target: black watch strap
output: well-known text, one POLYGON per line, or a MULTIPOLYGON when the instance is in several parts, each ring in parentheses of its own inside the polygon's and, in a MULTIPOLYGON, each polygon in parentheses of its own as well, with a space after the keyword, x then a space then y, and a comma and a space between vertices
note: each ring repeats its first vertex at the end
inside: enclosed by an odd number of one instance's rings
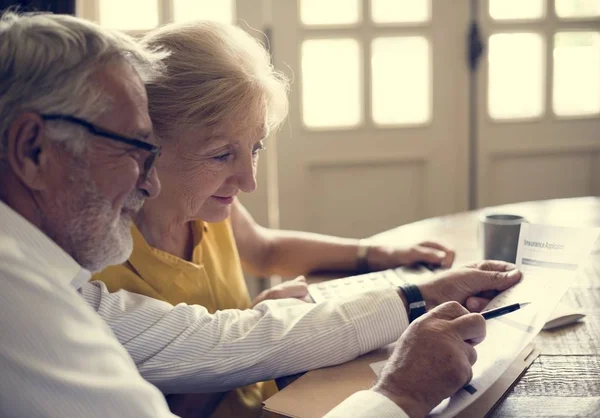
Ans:
POLYGON ((409 323, 411 323, 426 312, 426 304, 419 289, 416 285, 410 284, 404 284, 400 286, 400 288, 404 294, 408 305, 409 323))

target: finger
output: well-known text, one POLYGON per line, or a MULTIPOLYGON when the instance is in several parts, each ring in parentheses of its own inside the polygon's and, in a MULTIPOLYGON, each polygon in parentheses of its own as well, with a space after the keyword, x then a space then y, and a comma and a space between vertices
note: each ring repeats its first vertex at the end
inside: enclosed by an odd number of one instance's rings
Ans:
POLYGON ((440 263, 441 267, 447 268, 451 267, 454 261, 455 257, 455 252, 441 244, 435 242, 427 241, 419 244, 420 246, 425 247, 436 249, 444 253, 444 256, 440 263))
POLYGON ((418 246, 420 246, 432 248, 440 250, 446 252, 450 251, 450 249, 439 243, 431 241, 426 241, 418 244, 418 246))
POLYGON ((429 311, 430 315, 441 319, 452 320, 464 315, 469 314, 469 311, 459 303, 454 301, 450 301, 441 304, 429 311))
POLYGON ((290 281, 294 282, 306 282, 306 277, 302 275, 297 277, 294 279, 290 281))
POLYGON ((308 294, 308 288, 306 283, 291 281, 288 282, 278 290, 278 298, 302 298, 308 294))
POLYGON ((441 265, 444 260, 446 256, 446 252, 434 248, 430 248, 421 246, 417 246, 412 248, 411 255, 411 263, 423 262, 437 265, 441 265))
POLYGON ((310 295, 310 294, 307 293, 304 297, 300 297, 296 298, 304 302, 309 303, 314 303, 314 301, 310 295))
POLYGON ((470 312, 481 312, 489 302, 491 300, 482 297, 474 296, 466 299, 465 306, 470 312))
POLYGON ((478 356, 477 357, 477 352, 472 344, 466 343, 465 343, 464 347, 465 353, 471 366, 475 364, 477 360, 478 356))
POLYGON ((490 299, 490 300, 497 296, 499 293, 498 291, 494 290, 486 290, 488 291, 483 291, 477 294, 476 296, 481 298, 490 299))
POLYGON ((254 300, 252 305, 253 307, 265 300, 266 300, 268 296, 268 290, 264 290, 266 291, 262 291, 254 300))
POLYGON ((486 325, 484 317, 477 313, 468 313, 457 318, 452 321, 452 325, 463 341, 467 341, 475 345, 484 340, 486 335, 486 325))
POLYGON ((474 270, 464 278, 472 291, 473 295, 478 294, 481 292, 493 290, 498 291, 506 290, 521 280, 522 275, 519 269, 515 269, 507 271, 494 271, 474 270))
POLYGON ((446 257, 442 263, 442 267, 447 268, 451 268, 454 263, 455 258, 456 254, 455 251, 451 250, 450 250, 446 253, 446 257))
POLYGON ((513 270, 517 268, 515 264, 502 261, 492 260, 485 260, 477 263, 476 267, 481 270, 488 271, 498 271, 503 272, 513 270))

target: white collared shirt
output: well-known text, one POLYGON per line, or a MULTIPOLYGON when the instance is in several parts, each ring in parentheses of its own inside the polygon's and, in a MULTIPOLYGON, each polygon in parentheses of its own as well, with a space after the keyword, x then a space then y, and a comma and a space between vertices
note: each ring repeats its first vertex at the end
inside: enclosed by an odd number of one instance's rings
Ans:
MULTIPOLYGON (((293 300, 266 301, 250 311, 226 310, 211 314, 201 307, 182 304, 175 306, 143 296, 121 291, 110 294, 100 282, 87 283, 91 275, 38 229, 0 201, 0 278, 2 285, 0 296, 0 415, 8 417, 172 417, 160 392, 140 377, 136 365, 143 377, 166 392, 189 392, 225 390, 248 383, 343 362, 397 339, 408 323, 404 306, 394 291, 381 291, 338 303, 308 304, 293 300), (100 315, 102 319, 78 296, 76 289, 100 315)), ((334 416, 370 417, 377 410, 377 416, 404 416, 400 408, 381 395, 362 392, 353 396, 336 408, 334 416), (369 400, 369 411, 361 415, 356 414, 365 403, 365 395, 369 400)))

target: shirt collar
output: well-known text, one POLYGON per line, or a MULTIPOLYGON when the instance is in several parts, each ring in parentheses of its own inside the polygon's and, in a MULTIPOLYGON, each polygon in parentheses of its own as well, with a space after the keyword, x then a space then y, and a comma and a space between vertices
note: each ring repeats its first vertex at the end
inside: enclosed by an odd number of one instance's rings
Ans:
POLYGON ((0 200, 0 236, 7 236, 16 240, 17 245, 30 261, 38 263, 56 280, 67 285, 71 284, 77 289, 90 279, 91 273, 82 267, 67 253, 39 229, 22 216, 0 200))

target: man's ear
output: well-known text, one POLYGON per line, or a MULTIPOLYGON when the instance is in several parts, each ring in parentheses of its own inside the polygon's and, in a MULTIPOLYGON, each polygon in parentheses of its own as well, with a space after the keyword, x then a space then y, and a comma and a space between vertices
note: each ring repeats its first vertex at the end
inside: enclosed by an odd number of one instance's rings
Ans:
POLYGON ((15 176, 19 178, 28 188, 35 190, 40 190, 45 188, 46 184, 46 177, 52 153, 51 145, 45 135, 43 127, 44 123, 41 117, 35 113, 27 112, 18 115, 11 124, 6 134, 6 147, 5 154, 7 163, 11 168, 15 176))

